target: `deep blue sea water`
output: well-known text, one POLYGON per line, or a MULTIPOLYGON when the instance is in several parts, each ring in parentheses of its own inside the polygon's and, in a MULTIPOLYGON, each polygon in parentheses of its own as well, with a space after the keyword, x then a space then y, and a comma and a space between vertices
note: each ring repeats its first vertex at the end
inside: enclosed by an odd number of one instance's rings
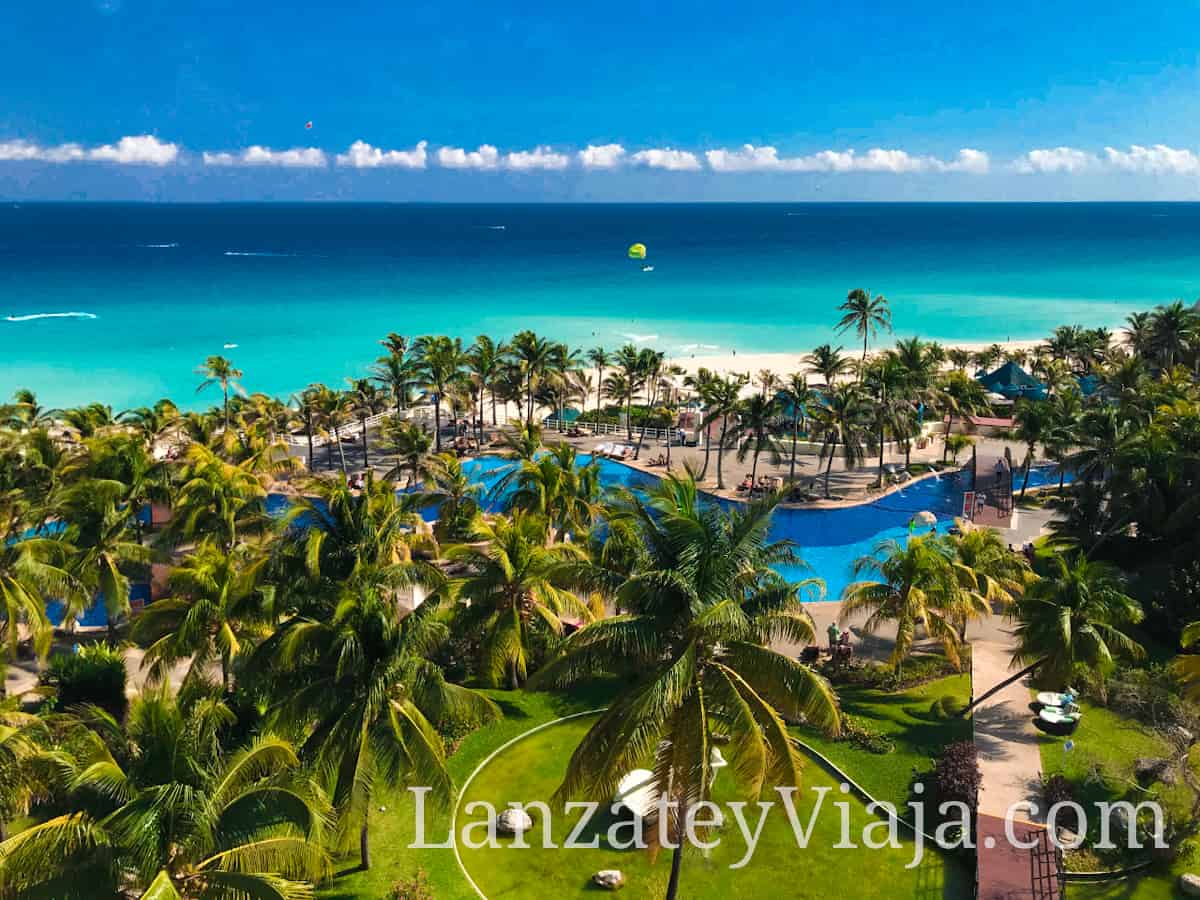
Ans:
POLYGON ((1200 204, 307 205, 6 205, 0 209, 0 396, 27 385, 52 406, 100 399, 122 409, 170 395, 185 407, 208 404, 216 394, 196 398, 194 369, 208 354, 225 353, 245 372, 245 387, 285 396, 311 382, 360 375, 379 352, 376 341, 387 332, 507 335, 525 327, 584 347, 638 340, 676 355, 736 350, 803 352, 833 337, 836 307, 849 289, 862 286, 891 298, 897 334, 956 340, 1039 338, 1056 324, 1117 325, 1129 311, 1200 293, 1200 204), (625 256, 633 241, 646 243, 655 271, 646 273, 625 256), (96 318, 28 318, 67 311, 96 318))

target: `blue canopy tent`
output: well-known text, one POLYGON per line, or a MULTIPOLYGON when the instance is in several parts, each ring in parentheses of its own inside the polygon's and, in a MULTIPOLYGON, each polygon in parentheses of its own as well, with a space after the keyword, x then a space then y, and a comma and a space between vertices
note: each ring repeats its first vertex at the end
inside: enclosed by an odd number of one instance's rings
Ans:
POLYGON ((1025 397, 1044 399, 1048 393, 1045 385, 1030 375, 1014 362, 1009 361, 994 371, 977 379, 986 390, 999 394, 1010 400, 1025 397))

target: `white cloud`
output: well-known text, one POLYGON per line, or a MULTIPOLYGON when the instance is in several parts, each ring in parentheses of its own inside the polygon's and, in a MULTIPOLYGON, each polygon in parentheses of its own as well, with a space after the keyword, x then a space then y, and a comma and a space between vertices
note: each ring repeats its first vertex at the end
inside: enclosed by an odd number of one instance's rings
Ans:
POLYGON ((1161 144, 1155 144, 1151 148, 1133 144, 1128 152, 1118 150, 1112 147, 1105 147, 1105 161, 1112 167, 1121 171, 1143 174, 1200 175, 1200 156, 1187 149, 1177 149, 1161 144))
POLYGON ((61 163, 90 160, 129 165, 148 165, 165 166, 177 160, 180 148, 177 144, 164 142, 151 135, 124 136, 115 144, 108 144, 88 149, 77 143, 66 143, 49 147, 45 147, 23 140, 0 142, 0 161, 34 161, 61 163))
POLYGON ((707 151, 705 156, 711 169, 718 172, 746 172, 755 171, 843 173, 850 172, 887 172, 896 174, 927 171, 981 174, 988 171, 990 161, 988 155, 981 151, 965 148, 950 162, 930 156, 914 156, 902 150, 874 148, 860 155, 853 150, 839 151, 827 150, 805 156, 788 158, 780 157, 776 147, 746 144, 737 150, 720 149, 707 151))
POLYGON ((578 152, 577 156, 580 163, 585 169, 611 169, 620 165, 626 153, 625 149, 621 144, 611 143, 603 145, 588 145, 585 149, 578 152))
POLYGON ((508 153, 504 156, 503 163, 506 168, 517 171, 542 170, 563 170, 569 165, 570 160, 568 156, 555 152, 551 148, 544 146, 539 146, 530 151, 517 151, 508 153))
POLYGON ((1017 172, 1024 174, 1044 174, 1065 173, 1072 174, 1088 170, 1097 166, 1099 161, 1094 155, 1075 148, 1062 146, 1051 149, 1035 149, 1017 158, 1012 165, 1017 172))
POLYGON ((499 163, 499 153, 496 147, 484 143, 477 150, 468 152, 461 148, 451 147, 440 147, 437 156, 438 163, 441 167, 460 169, 495 169, 499 163))
POLYGON ((207 166, 225 167, 238 166, 275 166, 289 168, 324 168, 328 163, 325 153, 318 148, 295 148, 284 150, 276 150, 258 145, 253 145, 236 155, 226 152, 206 152, 202 154, 203 163, 207 166))
POLYGON ((630 157, 635 164, 642 165, 653 168, 675 171, 694 171, 700 169, 701 165, 697 156, 691 152, 678 150, 670 148, 657 148, 637 152, 630 157))
POLYGON ((122 164, 133 164, 163 166, 174 162, 179 156, 179 146, 173 143, 160 141, 152 135, 124 136, 114 145, 108 144, 92 149, 88 154, 89 159, 107 161, 122 164))
POLYGON ((336 165, 358 168, 394 167, 412 169, 425 169, 427 160, 427 141, 420 141, 412 150, 406 151, 392 150, 384 151, 360 140, 354 142, 345 153, 336 155, 336 165))

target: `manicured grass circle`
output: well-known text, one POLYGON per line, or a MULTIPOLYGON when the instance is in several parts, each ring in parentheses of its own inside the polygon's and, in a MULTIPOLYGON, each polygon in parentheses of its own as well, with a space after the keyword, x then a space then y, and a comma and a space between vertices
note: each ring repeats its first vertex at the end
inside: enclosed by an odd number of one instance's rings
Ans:
MULTIPOLYGON (((784 807, 779 801, 768 813, 754 858, 741 869, 730 868, 745 855, 746 843, 724 804, 735 798, 729 772, 718 775, 713 796, 726 812, 726 823, 714 833, 721 845, 705 853, 693 850, 684 859, 680 896, 701 900, 756 895, 801 898, 825 898, 841 893, 858 898, 936 897, 957 898, 970 896, 970 879, 961 864, 930 848, 918 868, 906 869, 914 854, 907 830, 900 829, 901 848, 835 849, 841 835, 842 810, 833 804, 848 803, 851 839, 860 845, 864 826, 877 821, 855 797, 843 795, 832 777, 811 761, 794 804, 800 825, 806 829, 819 787, 829 788, 805 849, 798 847, 784 807)), ((487 899, 596 897, 596 889, 590 886, 591 874, 602 869, 620 869, 627 879, 622 898, 661 898, 665 893, 671 860, 665 852, 653 863, 647 851, 609 847, 605 834, 613 818, 605 811, 597 815, 584 838, 598 837, 599 846, 593 849, 564 849, 562 845, 581 814, 555 811, 549 836, 557 848, 543 846, 543 816, 533 811, 534 829, 525 837, 530 849, 514 849, 512 838, 500 838, 500 848, 459 848, 461 863, 487 899)), ((561 780, 571 754, 595 719, 589 716, 553 724, 510 745, 481 768, 464 788, 456 811, 459 835, 469 823, 487 821, 485 812, 467 812, 471 803, 485 800, 499 810, 513 802, 549 801, 561 780)), ((753 830, 759 812, 752 806, 744 812, 753 830)), ((872 834, 881 841, 887 833, 881 824, 872 834)), ((482 825, 471 831, 477 840, 485 837, 482 825)), ((625 827, 619 836, 626 839, 631 832, 625 827)), ((763 799, 780 800, 775 793, 763 799)))

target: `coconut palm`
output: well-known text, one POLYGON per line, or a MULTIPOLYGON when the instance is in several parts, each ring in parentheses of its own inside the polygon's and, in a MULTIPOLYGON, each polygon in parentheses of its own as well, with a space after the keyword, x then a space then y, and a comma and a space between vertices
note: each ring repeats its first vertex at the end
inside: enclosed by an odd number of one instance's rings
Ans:
POLYGON ((989 603, 1008 609, 1023 592, 1034 577, 1024 556, 1013 552, 997 532, 989 528, 974 528, 961 523, 961 533, 948 538, 960 572, 960 580, 970 585, 989 603))
POLYGON ((791 447, 789 477, 790 484, 795 482, 798 448, 798 438, 802 422, 808 410, 817 400, 815 392, 809 388, 806 377, 799 373, 792 373, 785 379, 779 396, 784 405, 786 411, 790 413, 791 425, 791 447))
POLYGON ((557 357, 561 355, 561 347, 556 343, 540 336, 530 330, 525 330, 515 334, 509 343, 508 352, 518 371, 524 394, 524 416, 526 423, 532 422, 534 415, 534 397, 544 378, 554 369, 557 357))
MULTIPOLYGON (((935 404, 946 417, 945 436, 950 436, 956 418, 975 414, 986 408, 986 392, 979 382, 963 373, 955 371, 949 373, 939 380, 934 387, 935 404)), ((949 446, 944 448, 943 463, 948 458, 949 446)))
POLYGON ((1143 358, 1149 357, 1152 351, 1153 335, 1153 321, 1151 312, 1132 312, 1126 319, 1125 336, 1126 340, 1136 355, 1143 358))
POLYGON ((576 447, 560 442, 535 460, 526 460, 498 481, 493 490, 494 496, 505 496, 509 511, 519 510, 539 516, 547 528, 546 540, 552 543, 568 535, 583 536, 598 517, 602 487, 598 460, 593 458, 586 464, 578 463, 576 447))
POLYGON ((1023 465, 1024 472, 1020 496, 1024 498, 1036 449, 1039 443, 1043 443, 1053 424, 1049 404, 1045 401, 1022 398, 1015 405, 1013 415, 1015 436, 1026 445, 1026 453, 1023 465))
POLYGON ((422 480, 425 465, 434 441, 433 436, 422 427, 398 417, 392 417, 384 421, 382 438, 387 451, 395 455, 397 463, 384 475, 385 479, 397 481, 403 473, 407 472, 408 476, 407 487, 411 488, 422 480))
POLYGON ((478 383, 481 393, 486 392, 490 398, 491 416, 491 423, 494 428, 497 424, 497 384, 500 374, 504 357, 508 351, 505 344, 494 341, 491 337, 482 334, 477 336, 474 343, 466 354, 466 365, 473 379, 478 383))
MULTIPOLYGON (((1191 653, 1177 657, 1172 663, 1172 672, 1180 682, 1187 696, 1194 701, 1200 700, 1200 654, 1191 653)), ((1183 648, 1193 648, 1200 644, 1200 622, 1193 622, 1184 628, 1179 642, 1183 648)))
POLYGON ((245 466, 224 461, 209 448, 199 444, 191 444, 185 456, 181 486, 178 490, 171 520, 163 531, 164 538, 177 540, 207 537, 214 539, 227 551, 235 546, 242 535, 260 530, 268 520, 265 508, 266 491, 259 478, 245 466))
POLYGON ((419 367, 412 355, 406 353, 407 344, 404 351, 394 351, 384 356, 379 357, 370 369, 371 378, 392 395, 397 416, 407 407, 412 388, 419 380, 419 367))
POLYGON ((853 365, 852 361, 842 355, 840 346, 835 348, 828 344, 824 344, 815 348, 811 353, 806 355, 802 361, 811 372, 821 375, 827 386, 833 386, 837 378, 847 373, 853 365))
POLYGON ((1089 408, 1079 417, 1078 426, 1073 433, 1078 447, 1064 457, 1063 464, 1088 482, 1101 480, 1118 459, 1125 453, 1132 438, 1132 429, 1127 418, 1115 407, 1106 404, 1102 406, 1089 408))
POLYGON ((596 383, 597 387, 597 401, 596 414, 598 423, 600 417, 602 396, 601 389, 604 384, 604 371, 612 360, 611 355, 600 345, 589 350, 586 356, 587 360, 597 371, 596 383))
POLYGON ((815 432, 821 442, 819 459, 825 462, 824 492, 826 497, 830 497, 830 477, 834 457, 840 453, 848 470, 854 468, 863 462, 869 444, 873 439, 870 426, 870 406, 858 383, 843 383, 835 386, 826 394, 824 402, 814 407, 811 414, 815 432))
POLYGON ((974 438, 969 435, 961 433, 957 433, 948 435, 945 440, 945 449, 949 452, 952 464, 957 464, 958 458, 961 452, 973 446, 975 442, 974 438))
POLYGON ((888 432, 896 439, 912 435, 917 411, 911 396, 925 374, 921 369, 924 363, 920 349, 914 354, 912 346, 907 346, 907 354, 913 357, 905 361, 895 352, 886 353, 866 368, 863 381, 865 389, 872 398, 873 419, 878 455, 877 483, 883 486, 885 447, 888 432), (918 367, 916 372, 910 366, 918 367))
POLYGON ((260 582, 262 569, 268 558, 241 545, 227 552, 212 542, 204 541, 171 570, 169 577, 170 596, 150 604, 136 620, 131 631, 131 638, 147 649, 142 664, 152 679, 161 681, 179 661, 190 660, 185 684, 206 678, 208 668, 219 660, 224 691, 229 694, 234 664, 247 650, 247 632, 252 636, 270 621, 260 582))
POLYGON ((535 423, 520 423, 504 428, 500 433, 498 439, 499 455, 511 460, 533 460, 542 448, 542 431, 541 426, 535 423))
POLYGON ((5 425, 19 431, 23 431, 47 427, 52 424, 61 411, 41 406, 32 390, 23 388, 15 391, 13 402, 0 408, 0 425, 5 425))
POLYGON ((235 367, 229 359, 219 355, 208 356, 202 366, 196 368, 196 374, 204 375, 204 379, 197 388, 197 393, 215 384, 221 388, 223 396, 223 420, 226 431, 230 428, 230 389, 244 395, 244 389, 239 382, 244 373, 235 367))
POLYGON ((573 593, 557 583, 557 573, 565 562, 582 560, 586 555, 582 547, 572 543, 546 544, 547 524, 540 516, 517 509, 511 517, 477 522, 470 537, 472 543, 448 548, 446 558, 464 567, 465 574, 450 581, 449 595, 469 602, 456 615, 482 629, 484 636, 480 646, 480 673, 492 687, 505 682, 514 691, 526 680, 538 630, 561 637, 565 620, 588 621, 592 616, 587 606, 573 593))
POLYGON ((231 709, 206 695, 175 698, 165 689, 148 690, 134 700, 123 725, 96 707, 89 707, 56 754, 56 772, 70 812, 53 816, 0 843, 0 881, 7 896, 66 898, 132 896, 151 898, 299 898, 312 896, 313 885, 332 875, 330 859, 322 847, 328 807, 303 776, 299 759, 290 743, 266 733, 237 751, 224 753, 217 735, 235 720, 231 709))
POLYGON ((601 591, 628 613, 588 624, 566 640, 561 654, 534 676, 534 686, 563 687, 605 671, 624 675, 622 691, 591 728, 572 755, 559 796, 610 800, 621 777, 653 758, 656 791, 669 816, 667 833, 675 845, 667 897, 678 896, 682 861, 682 827, 690 807, 711 797, 711 752, 719 735, 731 760, 730 772, 741 794, 751 801, 772 785, 799 785, 803 760, 783 721, 802 720, 833 735, 841 729, 835 692, 819 673, 765 646, 774 639, 810 641, 813 627, 793 585, 786 584, 769 566, 786 559, 796 561, 791 545, 768 541, 770 517, 777 500, 758 502, 732 515, 701 501, 694 479, 669 474, 644 497, 626 494, 616 517, 638 541, 640 561, 630 574, 589 562, 572 568, 571 575, 580 588, 601 591))
POLYGON ((724 489, 723 471, 722 467, 724 452, 729 443, 731 419, 735 420, 734 428, 736 433, 736 418, 740 405, 740 396, 742 388, 748 383, 748 376, 741 374, 715 378, 708 385, 703 398, 705 403, 703 423, 707 433, 712 424, 719 421, 721 425, 717 446, 717 459, 716 466, 718 491, 724 489))
POLYGON ((892 331, 890 308, 887 299, 882 295, 872 295, 869 291, 859 288, 850 291, 845 300, 838 308, 844 312, 836 327, 839 334, 852 329, 863 341, 863 352, 861 363, 865 365, 869 339, 877 334, 880 329, 888 332, 892 331))
POLYGON ((780 459, 780 444, 771 430, 771 426, 780 413, 780 407, 775 395, 767 396, 759 392, 744 401, 739 406, 738 441, 737 460, 742 462, 748 454, 752 459, 751 477, 753 483, 757 484, 757 468, 760 455, 766 451, 771 462, 777 464, 780 459))
POLYGON ((957 370, 965 373, 973 358, 973 354, 969 351, 958 347, 952 347, 947 352, 947 357, 953 367, 957 370))
POLYGON ((442 336, 421 336, 414 342, 414 352, 418 361, 420 376, 423 386, 434 393, 435 433, 435 448, 438 453, 442 452, 441 435, 441 408, 449 389, 460 376, 464 363, 464 357, 461 340, 442 336))
POLYGON ((645 360, 634 345, 627 344, 620 347, 612 361, 615 369, 604 383, 605 395, 624 403, 628 444, 633 444, 632 402, 634 398, 645 386, 646 375, 645 360))
POLYGON ((449 541, 461 540, 470 533, 481 510, 480 502, 485 488, 472 478, 455 455, 444 453, 431 458, 425 468, 425 485, 430 502, 438 503, 438 516, 434 531, 439 540, 449 541))
POLYGON ((386 405, 386 397, 368 378, 348 379, 349 384, 348 399, 350 409, 359 422, 361 433, 364 469, 370 467, 368 443, 368 419, 382 412, 386 405))
POLYGON ((1170 369, 1178 363, 1183 362, 1200 337, 1200 314, 1180 301, 1160 306, 1151 313, 1150 328, 1150 347, 1163 368, 1170 369))
POLYGON ((1091 560, 1082 555, 1069 559, 1060 553, 1049 560, 1049 571, 1030 585, 1012 608, 1011 614, 1017 626, 1013 629, 1016 646, 1012 653, 1013 667, 1023 667, 1013 675, 977 697, 963 714, 1009 684, 1035 671, 1044 682, 1053 687, 1062 688, 1076 677, 1093 677, 1102 691, 1103 677, 1112 671, 1118 658, 1140 660, 1146 652, 1126 631, 1142 620, 1142 610, 1136 601, 1123 592, 1123 581, 1119 572, 1109 563, 1091 560))
POLYGON ((321 410, 322 386, 313 384, 292 396, 290 402, 294 409, 297 423, 303 426, 308 445, 307 466, 310 472, 314 471, 314 438, 319 431, 321 418, 321 410))
POLYGON ((840 620, 843 624, 860 611, 869 613, 862 627, 868 633, 875 633, 885 622, 894 622, 897 632, 890 660, 898 678, 916 640, 917 626, 923 625, 928 635, 941 643, 947 657, 955 667, 959 666, 960 629, 967 620, 989 614, 987 604, 965 572, 956 566, 954 549, 947 541, 935 535, 913 536, 903 543, 889 539, 878 544, 872 553, 856 559, 853 569, 855 575, 876 574, 875 580, 858 580, 848 585, 843 593, 840 620))

